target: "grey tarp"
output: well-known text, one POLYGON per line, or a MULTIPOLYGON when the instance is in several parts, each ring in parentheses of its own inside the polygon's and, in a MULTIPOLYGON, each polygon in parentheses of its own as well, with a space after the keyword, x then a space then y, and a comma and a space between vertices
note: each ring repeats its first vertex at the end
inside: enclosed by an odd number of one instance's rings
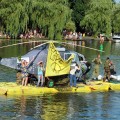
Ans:
POLYGON ((17 67, 17 57, 13 57, 9 58, 2 58, 0 62, 0 64, 11 68, 16 69, 17 67))
MULTIPOLYGON (((38 62, 43 61, 44 67, 45 69, 46 67, 47 58, 49 43, 44 43, 46 44, 43 44, 31 50, 26 54, 20 57, 23 59, 27 57, 27 59, 28 57, 30 62, 29 65, 27 66, 28 72, 28 73, 36 75, 37 73, 37 66, 38 62)), ((74 60, 71 62, 76 62, 77 64, 81 66, 82 70, 82 71, 77 74, 77 76, 82 76, 82 72, 83 73, 86 71, 87 67, 85 63, 84 63, 80 61, 84 61, 85 59, 83 55, 78 53, 74 51, 66 50, 65 48, 63 49, 64 48, 60 49, 59 47, 56 48, 60 50, 57 51, 59 51, 62 58, 65 59, 69 59, 67 58, 71 55, 69 54, 74 54, 75 56, 74 60), (66 53, 66 58, 65 56, 66 53)), ((20 61, 19 62, 17 57, 13 58, 13 57, 11 58, 4 58, 0 60, 0 64, 1 64, 8 67, 20 70, 21 67, 19 66, 21 66, 20 61)))
MULTIPOLYGON (((34 74, 37 74, 37 66, 38 62, 43 61, 44 67, 46 66, 46 61, 48 50, 48 44, 47 44, 40 46, 30 51, 26 54, 20 57, 23 59, 27 57, 28 57, 30 62, 28 66, 27 65, 28 73, 34 74)), ((14 69, 18 69, 19 71, 20 67, 20 62, 17 57, 14 57, 10 58, 3 58, 0 60, 0 64, 14 69)))

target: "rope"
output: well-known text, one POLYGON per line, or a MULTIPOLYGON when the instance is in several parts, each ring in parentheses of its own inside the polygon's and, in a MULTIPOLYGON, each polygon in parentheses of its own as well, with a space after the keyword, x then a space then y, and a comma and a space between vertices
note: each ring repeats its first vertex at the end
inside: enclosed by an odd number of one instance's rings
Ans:
POLYGON ((47 42, 42 44, 41 44, 37 46, 36 46, 33 48, 31 50, 35 48, 48 43, 51 42, 62 44, 66 44, 70 45, 74 46, 72 45, 77 46, 89 49, 94 50, 101 52, 105 52, 106 51, 102 51, 94 48, 82 46, 82 45, 71 44, 66 42, 61 42, 50 40, 42 40, 40 41, 32 41, 20 43, 9 45, 0 47, 1 48, 9 47, 19 45, 30 43, 37 42, 47 42))
POLYGON ((102 51, 94 48, 88 47, 87 47, 80 45, 72 44, 64 42, 60 42, 66 44, 70 45, 74 46, 73 45, 85 48, 98 51, 102 52, 106 52, 104 51, 102 51))
POLYGON ((32 41, 19 43, 10 45, 0 47, 1 48, 9 47, 19 45, 30 43, 34 42, 38 42, 49 41, 47 40, 42 40, 44 41, 40 40, 42 41, 32 41))

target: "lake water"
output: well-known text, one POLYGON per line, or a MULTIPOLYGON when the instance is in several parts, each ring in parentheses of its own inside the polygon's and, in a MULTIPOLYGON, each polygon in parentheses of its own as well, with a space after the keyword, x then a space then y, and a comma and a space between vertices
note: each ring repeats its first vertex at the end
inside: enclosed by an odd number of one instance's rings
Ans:
MULTIPOLYGON (((64 94, 42 94, 38 96, 0 96, 0 120, 119 120, 120 110, 120 92, 95 92, 91 93, 86 93, 64 94)), ((103 63, 100 68, 100 74, 103 75, 103 66, 105 59, 109 56, 116 66, 117 75, 120 75, 120 43, 113 43, 111 42, 108 41, 104 42, 103 47, 105 52, 100 52, 102 61, 103 63)), ((15 46, 3 48, 0 48, 0 57, 4 58, 9 57, 13 57, 20 56, 24 54, 29 50, 36 45, 37 45, 41 42, 33 42, 35 43, 26 44, 15 46)), ((16 71, 12 69, 2 66, 0 66, 0 81, 15 81, 15 77, 16 71)), ((98 54, 98 51, 91 50, 86 48, 78 47, 70 45, 65 46, 72 50, 74 50, 85 55, 86 58, 91 62, 94 57, 98 54)), ((82 41, 77 42, 78 45, 82 45, 84 44, 88 47, 90 47, 95 48, 99 50, 100 49, 100 45, 98 41, 88 40, 89 41, 81 42, 82 41)), ((6 41, 1 39, 0 43, 0 47, 2 46, 19 43, 22 41, 16 40, 10 40, 6 41)), ((89 74, 89 76, 91 76, 92 70, 89 74)))

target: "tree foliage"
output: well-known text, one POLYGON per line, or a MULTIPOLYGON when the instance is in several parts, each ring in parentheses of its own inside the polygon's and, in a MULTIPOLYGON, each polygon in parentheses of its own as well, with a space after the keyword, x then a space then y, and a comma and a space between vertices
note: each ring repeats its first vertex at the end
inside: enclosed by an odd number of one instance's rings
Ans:
POLYGON ((68 21, 71 19, 71 11, 69 8, 68 0, 28 0, 1 0, 0 3, 0 19, 2 22, 0 27, 5 29, 3 30, 16 38, 19 33, 27 31, 29 29, 34 29, 37 27, 42 28, 45 33, 48 37, 50 39, 54 39, 52 38, 59 39, 61 38, 61 33, 63 29, 67 22, 68 21))
POLYGON ((0 17, 2 20, 2 24, 4 27, 4 31, 8 33, 12 36, 16 37, 20 31, 23 31, 27 29, 27 24, 29 20, 29 17, 24 7, 24 5, 23 5, 17 0, 7 1, 9 0, 2 0, 0 4, 0 17))
POLYGON ((114 4, 113 8, 112 19, 112 26, 113 32, 117 33, 120 32, 120 4, 114 4))
POLYGON ((86 10, 84 18, 81 22, 81 25, 87 27, 85 28, 91 31, 92 31, 97 34, 98 32, 102 32, 103 34, 103 32, 107 34, 110 34, 111 32, 111 20, 112 8, 112 4, 113 4, 112 0, 90 0, 89 5, 89 9, 87 9, 87 12, 86 10))
POLYGON ((85 30, 90 31, 96 34, 99 33, 103 33, 110 34, 112 30, 114 32, 119 32, 120 30, 120 25, 119 27, 120 21, 120 15, 119 17, 120 9, 120 4, 114 2, 116 1, 112 0, 0 0, 0 30, 3 31, 13 37, 17 37, 20 33, 25 33, 29 30, 39 28, 45 35, 47 37, 50 39, 61 39, 62 37, 62 31, 65 27, 67 30, 71 30, 73 31, 77 28, 85 28, 85 30))
POLYGON ((73 31, 71 32, 75 31, 76 27, 75 29, 75 23, 71 21, 69 21, 66 25, 65 27, 67 31, 70 31, 68 32, 73 31))
MULTIPOLYGON (((71 7, 72 11, 73 9, 72 15, 72 19, 75 23, 77 28, 80 29, 77 27, 80 27, 80 23, 82 19, 83 19, 85 15, 85 11, 87 10, 90 0, 70 0, 71 5, 70 3, 71 7)), ((78 29, 78 31, 79 31, 79 30, 78 29)))

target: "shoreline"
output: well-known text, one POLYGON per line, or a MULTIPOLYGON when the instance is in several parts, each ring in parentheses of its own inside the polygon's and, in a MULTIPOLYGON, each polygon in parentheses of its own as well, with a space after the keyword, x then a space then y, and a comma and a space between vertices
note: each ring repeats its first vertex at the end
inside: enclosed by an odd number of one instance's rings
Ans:
MULTIPOLYGON (((61 40, 72 41, 78 41, 91 40, 96 40, 100 41, 100 38, 98 38, 90 36, 86 36, 81 39, 64 39, 64 38, 61 40)), ((38 40, 50 40, 47 38, 38 38, 38 37, 23 39, 25 38, 22 39, 18 38, 14 39, 10 38, 4 38, 0 37, 0 40, 25 40, 26 41, 31 40, 35 40, 33 39, 38 40)), ((112 41, 112 38, 107 38, 103 41, 112 41)), ((56 39, 56 41, 57 41, 57 40, 56 39)))

